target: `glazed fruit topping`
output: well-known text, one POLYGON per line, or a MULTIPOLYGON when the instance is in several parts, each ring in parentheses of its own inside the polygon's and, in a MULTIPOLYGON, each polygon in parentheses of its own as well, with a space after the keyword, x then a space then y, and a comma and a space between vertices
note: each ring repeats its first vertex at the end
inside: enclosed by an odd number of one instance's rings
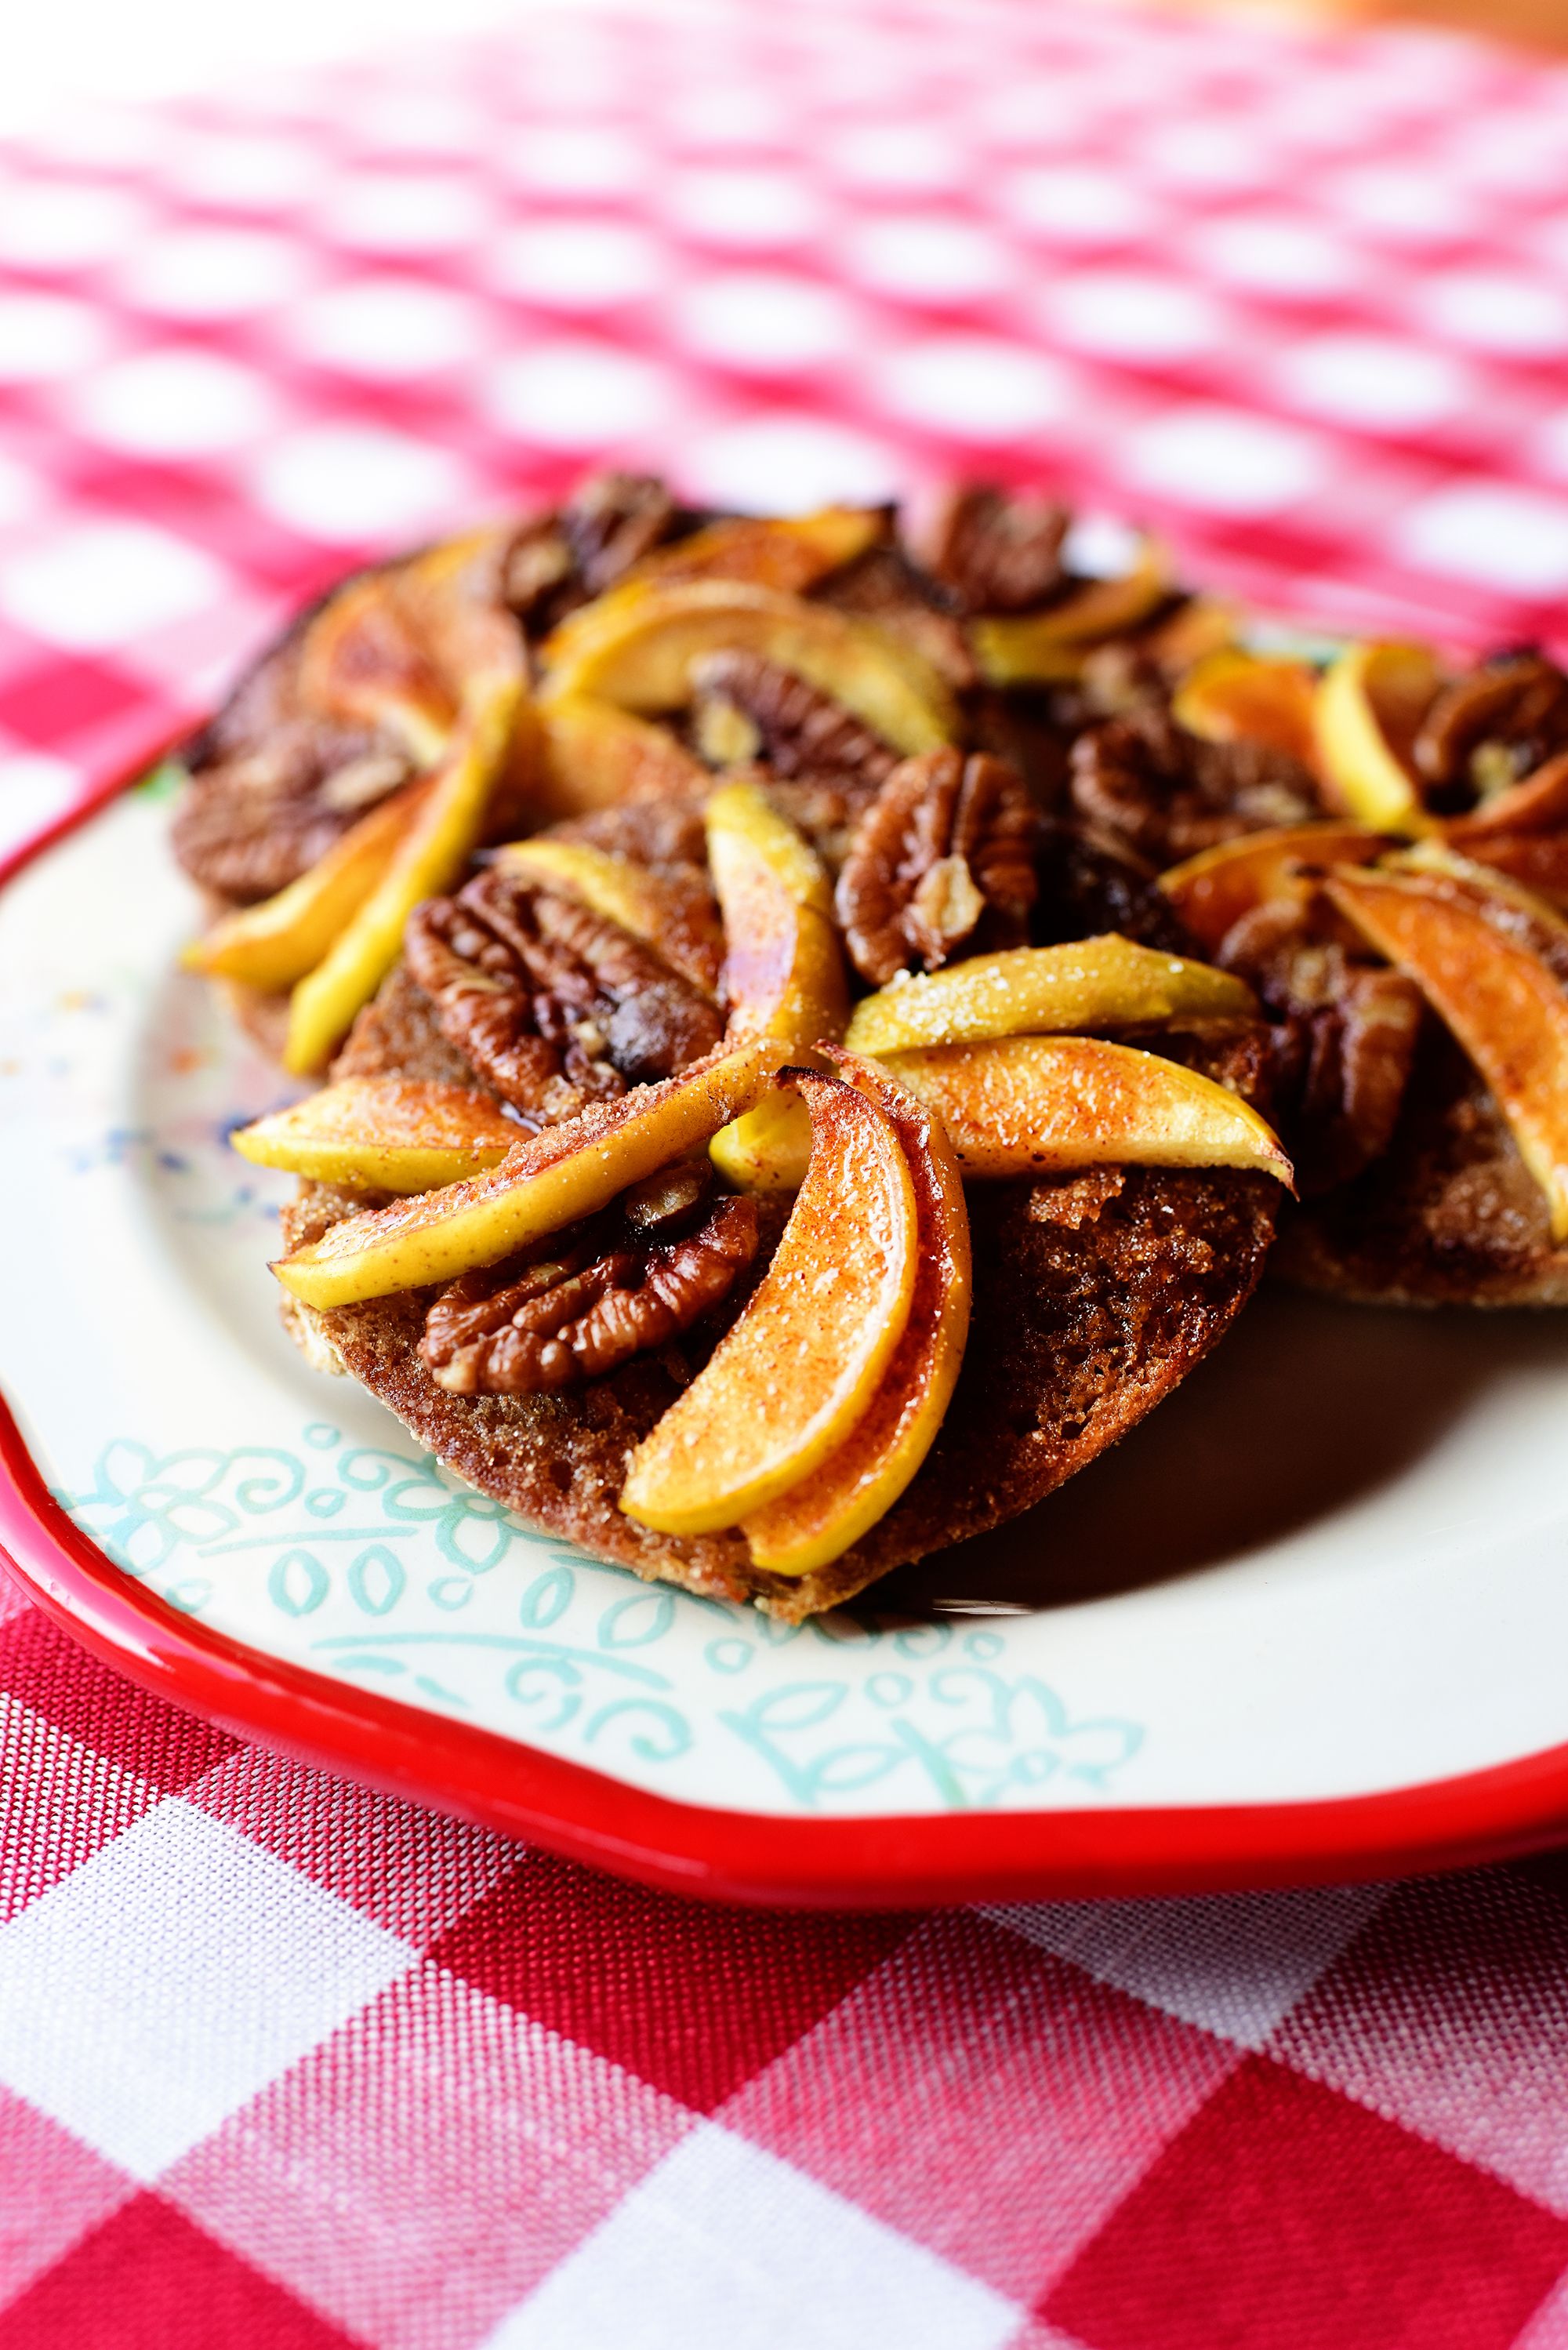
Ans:
POLYGON ((444 1282, 476 1268, 493 1265, 604 1209, 630 1188, 691 1158, 718 1129, 754 1107, 784 1057, 777 1047, 757 1045, 704 1061, 672 1079, 635 1089, 612 1101, 594 1103, 572 1118, 527 1136, 500 1166, 473 1178, 349 1217, 274 1263, 283 1286, 307 1306, 323 1311, 444 1282))

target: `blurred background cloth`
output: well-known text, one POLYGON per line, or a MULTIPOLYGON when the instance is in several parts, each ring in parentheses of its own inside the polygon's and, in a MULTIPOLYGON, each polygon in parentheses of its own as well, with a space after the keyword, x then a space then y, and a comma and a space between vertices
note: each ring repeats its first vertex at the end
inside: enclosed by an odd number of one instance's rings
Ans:
POLYGON ((1046 480, 1098 510, 1155 522, 1194 573, 1309 620, 1491 642, 1558 634, 1568 572, 1568 69, 1438 34, 1002 1, 780 10, 698 4, 524 12, 503 30, 310 66, 254 68, 240 84, 132 109, 80 100, 0 151, 0 740, 11 836, 196 713, 290 604, 362 556, 558 487, 601 457, 668 467, 690 494, 724 504, 881 496, 955 473, 1046 480))
MULTIPOLYGON (((54 0, 54 5, 16 15, 6 26, 5 77, 0 87, 0 131, 45 119, 93 95, 139 99, 161 98, 282 64, 305 65, 372 49, 431 30, 450 38, 467 31, 509 26, 543 4, 559 10, 599 5, 599 0, 443 0, 438 10, 434 0, 273 0, 266 8, 217 9, 206 0, 144 0, 132 11, 114 0, 54 0)), ((1549 51, 1568 48, 1568 0, 1165 0, 1165 5, 1283 24, 1412 22, 1447 25, 1549 51)), ((695 0, 634 0, 643 13, 691 17, 695 0)), ((1079 0, 1085 8, 1114 6, 1116 0, 1079 0)), ((947 0, 955 16, 961 13, 961 0, 947 0)))

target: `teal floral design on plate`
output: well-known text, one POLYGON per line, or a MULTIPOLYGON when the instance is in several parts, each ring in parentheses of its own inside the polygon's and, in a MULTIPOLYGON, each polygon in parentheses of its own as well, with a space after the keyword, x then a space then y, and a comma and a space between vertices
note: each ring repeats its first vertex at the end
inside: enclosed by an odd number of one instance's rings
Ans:
POLYGON ((741 1801, 743 1785, 764 1792, 768 1808, 806 1812, 981 1808, 1099 1794, 1144 1742, 1141 1725, 1116 1716, 1079 1717, 1037 1673, 1011 1666, 1006 1631, 944 1621, 917 1624, 844 1610, 795 1627, 663 1586, 644 1586, 527 1528, 431 1458, 347 1440, 335 1425, 308 1424, 297 1447, 190 1448, 163 1454, 126 1438, 101 1450, 89 1485, 57 1498, 115 1563, 170 1602, 270 1651, 697 1800, 741 1801))
POLYGON ((925 1683, 925 1705, 914 1705, 915 1685, 906 1675, 876 1674, 864 1685, 867 1697, 886 1711, 886 1734, 835 1746, 813 1746, 814 1735, 841 1714, 849 1690, 843 1682, 806 1680, 770 1691, 743 1713, 722 1713, 724 1723, 764 1757, 805 1809, 819 1809, 824 1794, 857 1793, 912 1770, 949 1808, 988 1807, 1061 1775, 1097 1791, 1143 1741, 1139 1726, 1118 1719, 1073 1721, 1052 1689, 1030 1674, 1009 1680, 981 1664, 963 1664, 934 1670, 925 1683))

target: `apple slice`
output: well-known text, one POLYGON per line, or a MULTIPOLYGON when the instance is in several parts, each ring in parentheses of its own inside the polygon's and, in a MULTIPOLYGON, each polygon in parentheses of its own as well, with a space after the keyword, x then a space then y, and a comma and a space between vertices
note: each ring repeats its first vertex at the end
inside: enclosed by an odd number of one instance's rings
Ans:
POLYGON ((981 956, 892 983, 856 1005, 845 1039, 849 1050, 880 1056, 888 1051, 1031 1033, 1145 1024, 1156 1021, 1254 1016, 1257 1000, 1241 980, 1197 962, 1160 952, 1110 933, 1052 947, 1014 949, 981 956))
POLYGON ((429 796, 431 783, 421 779, 371 809, 305 872, 274 897, 230 914, 182 951, 183 966, 209 976, 234 981, 265 992, 283 992, 317 966, 386 873, 395 853, 429 796))
POLYGON ((1056 602, 1032 613, 977 616, 967 624, 971 645, 986 683, 1002 686, 1066 681, 1079 673, 1086 648, 1132 629, 1154 612, 1171 592, 1170 564, 1164 549, 1153 538, 1146 538, 1131 570, 1120 577, 1091 580, 1056 602))
POLYGON ((757 1100, 782 1060, 778 1048, 756 1045, 704 1062, 657 1085, 643 1086, 519 1142, 508 1159, 485 1173, 384 1208, 363 1211, 273 1264, 282 1284, 306 1305, 324 1310, 447 1281, 466 1271, 497 1263, 530 1243, 596 1211, 630 1186, 705 1144, 717 1129, 757 1100))
POLYGON ((747 1306, 697 1377, 632 1454, 619 1507, 640 1523, 670 1534, 699 1534, 733 1525, 800 1482, 842 1444, 868 1407, 909 1321, 919 1252, 915 1191, 898 1128, 879 1104, 833 1077, 792 1071, 807 1102, 812 1139, 809 1168, 774 1258, 747 1306))
POLYGON ((407 919, 418 902, 443 889, 458 874, 482 829, 494 778, 511 750, 524 701, 520 680, 483 680, 474 687, 475 706, 460 725, 450 752, 413 821, 398 843, 383 875, 338 935, 326 957, 293 991, 284 1062, 292 1074, 306 1076, 317 1070, 398 958, 407 919))
POLYGON ((802 1575, 843 1555, 892 1507, 921 1466, 941 1424, 961 1365, 972 1301, 968 1211, 957 1161, 943 1126, 874 1064, 834 1048, 828 1054, 846 1078, 879 1105, 896 1128, 913 1182, 917 1225, 917 1265, 908 1322, 867 1409, 842 1444, 811 1475, 742 1523, 754 1565, 776 1573, 802 1575))
POLYGON ((1332 800, 1345 815, 1382 830, 1415 836, 1431 827, 1417 786, 1412 745, 1424 716, 1444 680, 1442 669, 1431 649, 1416 643, 1372 642, 1353 646, 1332 663, 1318 686, 1314 723, 1318 768, 1332 800))
POLYGON ((757 1107, 719 1131, 710 1146, 711 1159, 727 1183, 746 1193, 797 1191, 805 1178, 810 1153, 810 1121, 802 1098, 790 1089, 766 1095, 757 1107))
POLYGON ((543 739, 538 815, 542 823, 589 814, 635 796, 701 792, 711 782, 708 769, 680 743, 669 729, 637 717, 596 696, 562 694, 539 712, 543 739))
POLYGON ((1087 1037, 1017 1036, 887 1055, 888 1068, 942 1118, 966 1177, 1014 1178, 1101 1164, 1244 1168, 1268 1173, 1290 1187, 1293 1172, 1272 1128, 1248 1103, 1213 1081, 1179 1064, 1124 1045, 1087 1037))
POLYGON ((315 1093, 301 1102, 230 1133, 232 1148, 253 1163, 292 1171, 310 1180, 405 1194, 422 1192, 462 1180, 499 1164, 523 1138, 517 1123, 505 1118, 491 1097, 457 1085, 390 1077, 351 1077, 315 1093))
POLYGON ((1288 893, 1304 893, 1311 885, 1303 877, 1303 868, 1370 863, 1392 845, 1388 837, 1361 826, 1332 820, 1315 824, 1268 828, 1220 842, 1160 874, 1158 886, 1169 898, 1185 926, 1206 949, 1217 950, 1234 923, 1259 905, 1288 893))
POLYGON ((790 594, 804 594, 820 579, 858 557, 888 535, 886 510, 833 506, 796 517, 737 517, 714 523, 670 546, 657 549, 632 566, 628 577, 669 584, 696 579, 736 579, 790 594))
POLYGON ((715 792, 706 811, 709 864, 723 921, 726 943, 726 979, 732 1038, 771 1036, 797 1051, 842 1035, 848 1011, 843 957, 832 919, 832 886, 820 859, 795 827, 774 810, 760 787, 748 780, 736 780, 715 792))
POLYGON ((1178 723, 1203 739, 1218 743, 1252 742, 1288 754, 1313 771, 1318 757, 1314 719, 1318 675, 1307 663, 1295 660, 1253 655, 1231 645, 1211 652, 1188 671, 1172 699, 1171 712, 1178 723))
POLYGON ((1334 904, 1377 950, 1409 975, 1473 1061, 1494 1095, 1529 1171, 1547 1199, 1553 1241, 1568 1240, 1568 992, 1547 959, 1548 951, 1568 951, 1568 928, 1550 909, 1506 883, 1494 891, 1456 873, 1407 871, 1335 874, 1324 886, 1334 904))
MULTIPOLYGON (((849 1013, 843 951, 832 919, 833 888, 822 861, 796 828, 774 810, 757 784, 739 778, 715 791, 707 809, 708 858, 724 923, 731 1042, 756 1036, 775 1039, 797 1055, 808 1055, 818 1041, 841 1037, 849 1013)), ((811 1138, 805 1105, 798 1095, 774 1097, 714 1139, 710 1155, 728 1180, 748 1189, 790 1189, 802 1182, 811 1138)))
POLYGON ((432 765, 443 756, 473 680, 488 674, 510 675, 524 682, 526 659, 520 632, 499 601, 499 566, 510 532, 489 528, 439 544, 403 562, 376 568, 352 580, 334 594, 306 627, 301 649, 300 690, 306 705, 333 716, 392 730, 420 764, 432 765))
POLYGON ((544 698, 547 710, 562 696, 595 695, 647 715, 680 708, 691 699, 691 665, 704 654, 732 648, 751 650, 801 676, 842 703, 906 754, 934 748, 951 738, 958 720, 951 691, 928 661, 871 626, 836 610, 745 582, 706 579, 670 585, 633 581, 603 596, 564 621, 542 648, 547 669, 544 698))
MULTIPOLYGON (((1480 863, 1487 872, 1506 877, 1559 912, 1568 910, 1568 831, 1487 832, 1474 837, 1460 835, 1455 844, 1466 851, 1469 859, 1480 863)), ((1444 827, 1449 839, 1456 839, 1453 827, 1444 827)))

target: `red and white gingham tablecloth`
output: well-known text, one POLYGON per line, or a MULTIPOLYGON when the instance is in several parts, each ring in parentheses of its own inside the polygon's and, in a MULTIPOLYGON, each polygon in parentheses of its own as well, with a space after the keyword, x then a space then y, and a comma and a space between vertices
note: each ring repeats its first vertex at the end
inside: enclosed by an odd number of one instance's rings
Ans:
MULTIPOLYGON (((19 838, 194 714, 278 613, 358 556, 560 484, 604 453, 668 464, 694 494, 763 504, 878 494, 958 470, 1058 480, 1092 506, 1154 518, 1199 572, 1307 618, 1479 640, 1568 635, 1568 74, 1428 36, 1293 35, 1015 0, 884 8, 857 5, 530 16, 512 36, 86 122, 0 154, 0 827, 19 838)), ((1550 1861, 1421 1885, 1210 1900, 828 1918, 688 1908, 278 1762, 120 1684, 9 1595, 0 1599, 0 2350, 1563 2350, 1568 2344, 1568 1866, 1550 1861)))

